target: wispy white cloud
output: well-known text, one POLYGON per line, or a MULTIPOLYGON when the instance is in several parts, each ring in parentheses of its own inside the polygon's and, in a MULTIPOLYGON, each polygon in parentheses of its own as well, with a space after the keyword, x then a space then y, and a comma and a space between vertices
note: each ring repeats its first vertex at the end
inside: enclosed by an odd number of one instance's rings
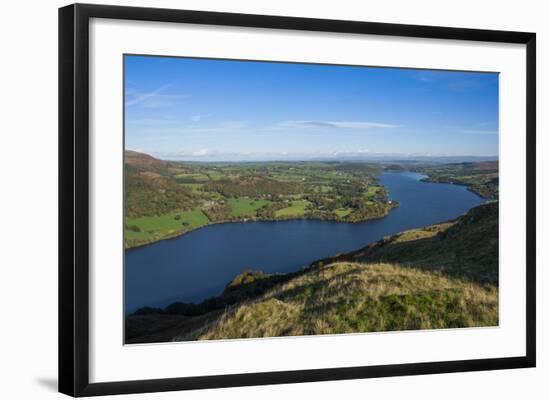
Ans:
POLYGON ((191 121, 195 122, 199 122, 205 118, 207 116, 205 115, 195 115, 191 116, 191 121))
POLYGON ((135 131, 140 133, 153 141, 159 140, 159 138, 170 139, 175 139, 179 138, 194 139, 221 138, 221 135, 226 135, 233 134, 237 135, 259 134, 259 131, 247 126, 247 121, 226 121, 211 125, 191 124, 180 125, 177 120, 170 124, 167 123, 155 125, 139 124, 139 121, 135 124, 130 124, 135 131))
POLYGON ((241 131, 249 126, 247 121, 225 121, 214 125, 206 126, 187 126, 181 127, 178 131, 181 133, 215 133, 236 132, 241 131))
POLYGON ((467 134, 484 135, 498 135, 498 130, 461 130, 461 133, 467 134))
POLYGON ((126 95, 132 99, 126 99, 126 106, 133 106, 142 103, 147 100, 153 98, 159 94, 168 87, 168 85, 164 85, 154 90, 149 92, 137 92, 133 90, 127 90, 126 95))
POLYGON ((198 149, 200 150, 192 151, 190 154, 190 155, 195 156, 206 156, 210 154, 209 150, 207 149, 198 149))
POLYGON ((186 94, 170 94, 164 93, 171 85, 163 85, 149 92, 140 92, 132 90, 131 89, 126 91, 126 101, 125 106, 130 107, 140 105, 144 107, 152 108, 161 107, 173 104, 179 100, 189 98, 190 96, 186 94))
POLYGON ((197 148, 193 149, 189 148, 187 149, 181 149, 176 151, 168 152, 152 152, 158 157, 177 160, 178 159, 188 159, 192 160, 197 159, 202 159, 216 157, 220 155, 229 154, 219 151, 206 148, 197 148))
POLYGON ((292 120, 290 121, 285 121, 279 124, 280 127, 293 128, 318 128, 341 129, 360 129, 383 128, 397 128, 401 125, 383 123, 366 121, 335 121, 313 120, 292 120))
POLYGON ((447 83, 446 88, 452 91, 459 92, 463 92, 471 90, 477 88, 479 85, 479 80, 475 78, 472 78, 468 79, 463 79, 457 80, 447 83))
POLYGON ((460 74, 449 74, 448 72, 438 71, 415 71, 413 76, 424 85, 425 83, 425 88, 436 87, 434 88, 445 89, 454 92, 465 92, 477 89, 481 86, 486 84, 486 81, 477 76, 460 74))
MULTIPOLYGON (((296 130, 300 130, 308 137, 320 137, 327 138, 333 136, 340 138, 343 133, 338 130, 346 130, 345 134, 347 138, 355 137, 360 138, 364 137, 364 131, 369 129, 378 128, 388 129, 400 127, 400 125, 374 122, 358 121, 347 121, 289 120, 262 126, 252 124, 248 121, 224 121, 213 124, 203 124, 200 120, 191 124, 180 125, 176 120, 172 124, 167 121, 159 120, 159 124, 155 125, 153 119, 145 119, 139 128, 141 132, 151 134, 157 139, 161 136, 176 138, 198 139, 213 138, 223 135, 237 135, 241 137, 260 137, 269 136, 274 130, 282 134, 295 134, 296 130), (322 131, 313 129, 321 127, 322 131)), ((139 121, 135 121, 132 126, 139 126, 139 121)))
POLYGON ((127 121, 128 124, 136 125, 149 126, 157 126, 162 125, 162 126, 174 124, 177 123, 173 120, 168 118, 139 118, 135 119, 130 117, 127 121))

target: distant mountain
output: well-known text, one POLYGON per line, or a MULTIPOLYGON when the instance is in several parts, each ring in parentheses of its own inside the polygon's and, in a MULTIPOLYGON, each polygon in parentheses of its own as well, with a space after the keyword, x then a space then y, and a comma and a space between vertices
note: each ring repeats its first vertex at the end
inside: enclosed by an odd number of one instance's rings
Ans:
POLYGON ((498 156, 433 156, 411 155, 372 154, 344 154, 337 157, 321 157, 310 159, 317 161, 356 161, 378 163, 390 163, 407 165, 424 164, 445 164, 454 163, 473 162, 498 161, 498 156))
POLYGON ((125 165, 129 167, 132 171, 137 172, 151 172, 159 174, 164 175, 168 172, 169 168, 175 163, 169 162, 163 160, 157 159, 147 154, 134 151, 130 150, 126 150, 124 155, 125 159, 125 165))
POLYGON ((443 155, 403 154, 397 153, 382 153, 363 151, 338 151, 322 153, 318 152, 314 153, 270 152, 246 153, 212 151, 210 152, 173 152, 165 153, 160 156, 163 160, 194 162, 229 162, 233 163, 244 162, 306 162, 310 161, 335 162, 353 162, 415 164, 419 163, 424 164, 458 163, 463 162, 492 161, 498 160, 498 156, 482 156, 460 155, 449 156, 443 155))

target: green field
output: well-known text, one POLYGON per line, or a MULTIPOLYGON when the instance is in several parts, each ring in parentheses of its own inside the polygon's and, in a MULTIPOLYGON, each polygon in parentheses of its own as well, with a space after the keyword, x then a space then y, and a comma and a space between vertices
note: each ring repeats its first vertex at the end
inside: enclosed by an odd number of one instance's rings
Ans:
POLYGON ((368 198, 372 197, 378 193, 382 188, 379 186, 369 185, 367 189, 368 190, 364 192, 364 196, 368 198))
POLYGON ((228 198, 227 202, 231 209, 231 216, 236 217, 243 217, 252 215, 255 211, 264 206, 270 203, 269 201, 263 200, 252 200, 248 198, 228 198))
POLYGON ((194 210, 177 213, 172 213, 159 216, 145 216, 134 218, 127 218, 125 222, 126 230, 126 240, 130 243, 145 243, 154 241, 171 236, 203 226, 209 223, 208 219, 199 208, 194 210))
POLYGON ((292 201, 290 206, 276 211, 275 214, 276 217, 303 217, 306 211, 306 207, 309 205, 309 201, 300 200, 298 201, 292 201))
POLYGON ((345 217, 349 215, 352 211, 352 209, 344 208, 339 209, 335 210, 335 213, 340 217, 345 217))

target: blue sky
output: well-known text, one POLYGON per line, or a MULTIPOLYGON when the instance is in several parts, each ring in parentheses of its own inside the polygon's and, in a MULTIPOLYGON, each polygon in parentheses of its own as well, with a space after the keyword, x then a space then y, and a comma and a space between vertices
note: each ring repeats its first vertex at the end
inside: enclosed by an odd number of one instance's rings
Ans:
POLYGON ((332 66, 321 65, 135 56, 125 56, 125 148, 144 152, 166 159, 193 160, 305 160, 319 158, 345 159, 350 158, 437 156, 498 156, 498 74, 386 68, 332 66))

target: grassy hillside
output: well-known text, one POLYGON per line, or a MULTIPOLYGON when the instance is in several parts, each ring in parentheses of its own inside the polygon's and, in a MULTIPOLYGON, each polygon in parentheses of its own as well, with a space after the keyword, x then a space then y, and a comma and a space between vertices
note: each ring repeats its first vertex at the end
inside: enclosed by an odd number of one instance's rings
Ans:
POLYGON ((444 183, 448 183, 466 185, 468 189, 482 197, 489 199, 498 199, 499 185, 499 166, 498 161, 487 161, 483 162, 471 162, 447 164, 425 167, 419 167, 414 170, 425 173, 428 177, 425 181, 444 183))
POLYGON ((315 263, 319 265, 339 261, 349 261, 365 263, 397 263, 430 272, 442 273, 446 275, 477 282, 498 285, 498 202, 490 202, 471 209, 467 214, 454 221, 407 231, 388 237, 355 252, 315 263))
POLYGON ((214 325, 206 327, 202 333, 198 332, 198 339, 219 339, 345 333, 480 326, 492 326, 498 324, 498 290, 490 285, 486 287, 473 283, 394 264, 371 264, 336 262, 313 270, 273 289, 253 301, 239 305, 227 311, 214 325))
POLYGON ((125 183, 125 247, 131 247, 140 245, 179 234, 202 225, 206 224, 207 220, 198 207, 201 203, 200 197, 194 193, 193 189, 179 184, 175 178, 176 174, 181 174, 184 170, 182 166, 176 163, 163 161, 141 153, 126 150, 124 175, 125 183))
POLYGON ((162 215, 172 211, 181 210, 189 210, 198 204, 198 197, 193 194, 191 190, 178 184, 171 178, 153 173, 135 172, 127 169, 125 173, 125 195, 126 217, 130 218, 134 217, 162 215))
POLYGON ((137 172, 143 172, 147 171, 152 172, 159 174, 166 174, 169 167, 169 163, 163 161, 146 154, 129 150, 125 150, 125 163, 127 168, 130 167, 132 171, 137 172))
MULTIPOLYGON (((176 303, 163 310, 148 310, 150 320, 162 322, 167 316, 173 319, 174 314, 186 319, 175 327, 154 333, 153 337, 136 337, 131 341, 157 341, 235 338, 425 329, 490 326, 498 325, 498 201, 472 208, 466 215, 453 221, 397 234, 357 251, 316 262, 306 269, 291 274, 268 275, 257 272, 245 272, 232 281, 221 296, 210 299, 198 305, 176 303)), ((134 321, 144 316, 133 316, 134 321)))

